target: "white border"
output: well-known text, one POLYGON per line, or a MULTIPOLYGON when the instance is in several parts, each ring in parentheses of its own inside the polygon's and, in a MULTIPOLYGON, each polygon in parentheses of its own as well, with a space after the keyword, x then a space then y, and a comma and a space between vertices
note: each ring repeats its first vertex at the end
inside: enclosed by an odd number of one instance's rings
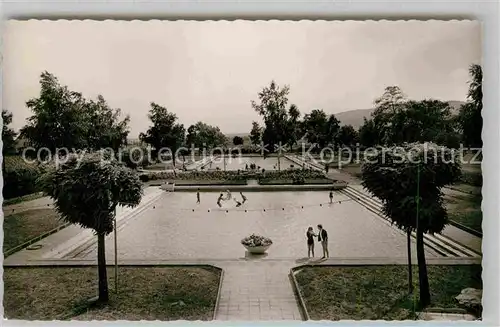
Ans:
MULTIPOLYGON (((475 325, 500 326, 499 302, 500 292, 499 281, 500 235, 499 178, 498 174, 500 134, 498 128, 500 124, 498 107, 499 79, 499 6, 497 1, 491 0, 448 1, 444 0, 430 1, 342 1, 338 0, 309 2, 303 1, 202 1, 118 1, 114 0, 80 1, 20 1, 1 2, 0 13, 2 18, 33 19, 160 19, 232 20, 237 19, 289 19, 294 20, 311 19, 341 20, 354 19, 360 20, 367 19, 477 19, 483 22, 483 37, 484 104, 483 119, 484 123, 483 136, 484 145, 483 154, 483 199, 482 208, 484 213, 483 228, 483 282, 485 286, 483 293, 483 322, 475 325)), ((55 322, 4 321, 6 326, 17 326, 27 324, 42 326, 52 326, 55 322)), ((316 324, 354 325, 356 322, 321 322, 316 324)), ((0 309, 3 317, 3 281, 0 286, 0 309)), ((82 325, 112 324, 112 322, 83 322, 77 324, 82 325)), ((363 321, 363 325, 384 325, 389 323, 363 321)), ((416 325, 418 322, 389 322, 400 325, 416 325)), ((233 326, 234 323, 211 322, 206 324, 233 326)), ((254 323, 244 325, 278 325, 278 323, 254 323)), ((76 326, 76 322, 61 323, 62 325, 76 326)), ((279 325, 294 325, 298 323, 287 322, 279 325)), ((457 323, 453 325, 470 325, 473 323, 457 323)), ((163 322, 151 322, 155 325, 166 324, 163 322)), ((179 325, 193 324, 171 322, 179 325)), ((432 324, 446 326, 451 323, 436 324, 432 324)), ((138 324, 119 322, 127 325, 138 324)), ((3 177, 0 184, 3 188, 3 177)), ((0 269, 3 278, 3 268, 0 269)), ((1 235, 3 240, 3 229, 1 235)))

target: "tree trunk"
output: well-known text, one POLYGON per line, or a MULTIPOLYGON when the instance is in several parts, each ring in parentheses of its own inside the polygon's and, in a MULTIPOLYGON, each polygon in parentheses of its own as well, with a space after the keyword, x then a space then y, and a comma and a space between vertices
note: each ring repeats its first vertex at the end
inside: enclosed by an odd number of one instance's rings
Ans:
POLYGON ((105 233, 98 233, 98 265, 99 287, 99 302, 104 303, 108 302, 109 300, 108 284, 107 277, 106 263, 105 254, 105 233))
POLYGON ((430 294, 428 277, 426 263, 425 259, 424 244, 423 232, 419 226, 417 229, 417 250, 418 270, 419 276, 420 298, 420 304, 421 308, 423 308, 430 304, 430 294))
POLYGON ((412 267, 411 248, 411 229, 408 229, 407 232, 407 241, 408 269, 408 290, 409 294, 412 294, 413 292, 413 288, 412 271, 412 267))

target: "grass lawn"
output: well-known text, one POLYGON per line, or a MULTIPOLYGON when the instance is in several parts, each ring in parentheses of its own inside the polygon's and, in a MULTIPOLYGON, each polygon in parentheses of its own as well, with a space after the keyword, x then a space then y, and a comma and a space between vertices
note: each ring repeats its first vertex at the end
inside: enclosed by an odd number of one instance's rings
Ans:
MULTIPOLYGON (((413 297, 408 297, 407 276, 407 266, 395 266, 329 267, 306 267, 297 273, 296 278, 307 309, 312 320, 357 320, 368 319, 397 320, 412 319, 413 297)), ((481 265, 461 266, 438 266, 428 265, 428 272, 431 294, 431 307, 448 308, 458 308, 458 303, 454 298, 465 288, 470 287, 482 289, 481 265)), ((413 283, 418 283, 418 270, 415 265, 413 283)), ((418 302, 418 284, 415 294, 418 302)))
POLYGON ((59 217, 58 213, 53 209, 47 209, 36 209, 24 211, 17 213, 15 212, 10 215, 7 211, 4 219, 4 251, 8 250, 26 242, 63 224, 59 217))
POLYGON ((114 268, 108 268, 108 278, 110 293, 110 303, 106 306, 89 308, 87 300, 97 295, 98 280, 97 275, 97 267, 77 267, 71 268, 61 267, 23 268, 4 268, 4 315, 9 319, 42 320, 63 319, 94 320, 212 320, 219 284, 220 270, 209 267, 119 267, 118 273, 119 289, 118 296, 114 292, 114 268))
MULTIPOLYGON (((466 185, 466 191, 470 191, 475 194, 467 194, 451 190, 446 192, 444 198, 449 218, 474 230, 481 232, 482 230, 482 213, 481 206, 482 196, 475 191, 481 188, 476 187, 474 191, 471 186, 466 185)), ((456 188, 465 189, 459 185, 456 188)))

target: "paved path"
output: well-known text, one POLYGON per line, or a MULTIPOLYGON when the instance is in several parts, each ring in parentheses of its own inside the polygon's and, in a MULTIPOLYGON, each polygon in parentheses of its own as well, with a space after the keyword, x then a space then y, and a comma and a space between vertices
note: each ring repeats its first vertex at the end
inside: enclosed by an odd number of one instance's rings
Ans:
POLYGON ((293 261, 288 262, 272 261, 248 261, 223 264, 218 266, 224 269, 224 275, 216 320, 245 320, 249 321, 262 320, 302 320, 289 277, 290 268, 294 265, 293 261))

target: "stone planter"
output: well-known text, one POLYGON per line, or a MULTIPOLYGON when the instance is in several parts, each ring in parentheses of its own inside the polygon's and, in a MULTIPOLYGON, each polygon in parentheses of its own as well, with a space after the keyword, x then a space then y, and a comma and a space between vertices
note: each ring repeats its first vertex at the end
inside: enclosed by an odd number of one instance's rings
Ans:
POLYGON ((263 254, 268 250, 271 245, 263 246, 249 246, 243 245, 247 250, 249 253, 254 254, 263 254))

